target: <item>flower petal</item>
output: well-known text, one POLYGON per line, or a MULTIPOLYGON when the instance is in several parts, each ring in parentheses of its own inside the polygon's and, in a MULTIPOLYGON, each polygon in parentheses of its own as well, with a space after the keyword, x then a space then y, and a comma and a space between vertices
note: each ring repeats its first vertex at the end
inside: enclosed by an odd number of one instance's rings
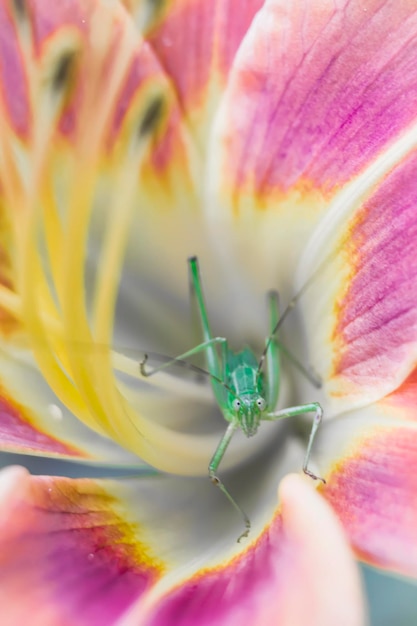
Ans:
POLYGON ((394 394, 375 405, 364 408, 326 423, 317 445, 321 468, 328 464, 330 468, 326 474, 327 484, 321 488, 323 494, 332 505, 342 522, 355 550, 360 558, 373 565, 409 576, 417 577, 417 481, 414 469, 417 462, 417 427, 415 421, 415 405, 408 404, 407 393, 405 389, 397 399, 394 394), (407 413, 410 420, 406 422, 407 413), (338 453, 335 459, 335 449, 338 453))
POLYGON ((417 369, 414 369, 401 386, 393 392, 385 397, 379 403, 380 406, 385 407, 392 412, 399 419, 410 419, 414 421, 417 420, 417 413, 416 409, 417 405, 417 369))
POLYGON ((269 0, 256 16, 236 56, 216 126, 217 135, 213 138, 211 158, 211 188, 215 190, 209 209, 219 215, 229 215, 241 241, 243 265, 250 271, 253 258, 257 258, 256 270, 261 281, 266 271, 269 279, 280 277, 283 264, 287 273, 303 249, 312 227, 341 187, 358 175, 411 126, 415 137, 417 74, 413 61, 417 48, 417 13, 413 2, 397 4, 372 0, 364 5, 359 0, 326 0, 322 2, 269 0), (259 271, 259 262, 263 263, 265 271, 259 271))
POLYGON ((103 437, 87 428, 71 414, 52 392, 33 363, 31 367, 15 355, 10 354, 6 357, 0 351, 0 378, 2 382, 0 389, 0 450, 10 452, 70 459, 78 461, 102 463, 109 467, 113 466, 138 467, 143 465, 139 459, 107 438, 103 437))
POLYGON ((1 473, 0 492, 2 498, 0 512, 0 609, 1 623, 5 626, 14 626, 28 621, 35 626, 68 626, 75 623, 82 625, 99 624, 103 626, 113 624, 129 605, 158 580, 164 569, 164 564, 156 558, 145 544, 140 531, 122 517, 117 500, 96 481, 77 481, 29 476, 23 468, 9 468, 1 473))
POLYGON ((351 206, 353 215, 348 215, 332 229, 331 219, 324 221, 304 259, 304 275, 314 267, 322 267, 314 279, 303 303, 310 358, 324 379, 331 412, 340 412, 378 399, 397 388, 414 368, 417 357, 417 233, 415 214, 417 187, 415 181, 415 170, 417 166, 417 152, 413 152, 388 174, 379 187, 364 199, 360 207, 351 206))
POLYGON ((365 624, 365 614, 359 575, 341 528, 331 510, 304 480, 294 474, 284 479, 281 485, 282 515, 277 514, 274 520, 254 544, 229 563, 197 573, 161 598, 158 594, 151 596, 150 606, 147 610, 146 598, 122 621, 123 626, 171 626, 189 626, 196 623, 206 626, 215 623, 219 625, 296 626, 308 623, 313 626, 354 625, 365 624))
POLYGON ((364 11, 362 2, 341 0, 335 3, 328 0, 316 5, 304 0, 289 4, 283 0, 269 0, 258 14, 237 58, 224 106, 222 126, 227 152, 220 167, 227 166, 227 182, 232 182, 238 192, 252 190, 256 198, 287 190, 302 179, 327 190, 347 181, 369 163, 384 146, 416 119, 414 106, 417 96, 417 72, 410 60, 414 58, 417 44, 417 13, 411 1, 398 5, 371 0, 364 11))
POLYGON ((21 468, 9 468, 0 474, 0 618, 4 626, 14 626, 30 619, 35 626, 64 626, 74 623, 111 625, 132 605, 124 624, 171 624, 207 623, 252 624, 263 626, 279 623, 294 626, 301 623, 313 605, 317 626, 339 624, 359 625, 363 623, 363 609, 358 573, 336 519, 320 497, 298 477, 287 478, 281 488, 283 514, 278 513, 257 540, 246 546, 236 543, 236 525, 226 528, 231 507, 217 508, 216 501, 217 492, 208 481, 158 477, 151 479, 110 481, 31 477, 21 468), (235 582, 224 592, 225 580, 235 582), (300 582, 303 588, 302 603, 299 592, 300 582), (328 575, 336 569, 339 576, 328 575), (189 595, 192 588, 194 601, 189 595))
POLYGON ((202 153, 204 152, 212 118, 215 111, 237 49, 258 9, 264 4, 264 0, 247 0, 236 12, 233 0, 169 0, 155 5, 155 15, 148 15, 145 36, 151 44, 167 74, 171 77, 182 110, 202 153))

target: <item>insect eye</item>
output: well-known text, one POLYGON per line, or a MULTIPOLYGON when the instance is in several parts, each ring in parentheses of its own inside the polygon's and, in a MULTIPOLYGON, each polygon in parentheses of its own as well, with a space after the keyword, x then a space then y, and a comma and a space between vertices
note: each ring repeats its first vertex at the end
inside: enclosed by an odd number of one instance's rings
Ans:
POLYGON ((234 410, 237 411, 241 408, 241 401, 239 399, 235 399, 233 402, 233 406, 232 404, 234 410))
POLYGON ((260 410, 264 410, 265 408, 265 400, 262 398, 258 398, 256 401, 256 403, 257 405, 260 410))

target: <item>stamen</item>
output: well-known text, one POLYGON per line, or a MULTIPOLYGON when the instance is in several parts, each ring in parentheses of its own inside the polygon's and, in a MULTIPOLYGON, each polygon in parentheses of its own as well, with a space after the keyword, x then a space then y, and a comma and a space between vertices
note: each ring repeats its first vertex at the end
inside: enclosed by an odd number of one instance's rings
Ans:
MULTIPOLYGON (((93 77, 77 112, 77 127, 70 139, 76 144, 76 149, 68 154, 65 169, 68 178, 59 177, 60 203, 58 207, 55 183, 55 139, 61 111, 58 99, 48 102, 42 94, 42 89, 46 84, 63 93, 73 72, 77 49, 64 49, 63 38, 52 41, 38 65, 34 64, 33 42, 25 42, 28 62, 28 86, 35 128, 27 151, 29 179, 24 180, 22 170, 9 146, 13 144, 12 132, 3 121, 6 132, 2 134, 6 150, 1 150, 1 157, 12 177, 5 189, 6 205, 14 233, 17 264, 14 271, 19 296, 0 286, 0 302, 20 318, 33 341, 33 352, 46 380, 69 409, 91 428, 125 443, 128 430, 131 441, 132 427, 120 429, 120 421, 126 422, 125 410, 117 389, 109 349, 106 357, 91 360, 87 353, 72 348, 73 337, 94 346, 83 296, 86 261, 86 239, 99 176, 99 160, 105 149, 109 125, 120 88, 132 60, 132 47, 128 37, 119 39, 119 47, 112 59, 111 71, 107 73, 106 92, 101 94, 100 107, 91 103, 102 90, 97 89, 96 80, 103 76, 103 65, 108 56, 107 42, 101 53, 89 53, 88 46, 106 40, 100 21, 100 36, 85 43, 82 59, 87 74, 93 77), (69 195, 65 202, 65 193, 69 187, 69 195), (88 63, 95 66, 88 72, 88 63)), ((131 154, 127 172, 122 161, 116 176, 116 191, 122 189, 125 196, 119 194, 120 205, 108 229, 111 235, 102 248, 113 251, 104 255, 103 271, 107 273, 107 290, 96 298, 101 313, 98 333, 110 344, 115 296, 108 284, 117 286, 125 240, 120 231, 127 233, 141 153, 134 159, 131 154)), ((97 293, 104 282, 99 274, 97 293)), ((109 35, 112 21, 109 17, 109 35)))
POLYGON ((162 96, 158 96, 151 102, 142 119, 139 128, 139 138, 142 139, 152 132, 159 121, 163 113, 164 104, 164 100, 162 96))
MULTIPOLYGON (((114 19, 114 10, 106 12, 106 3, 99 3, 90 23, 90 32, 63 29, 41 44, 41 49, 35 54, 31 28, 21 28, 22 54, 27 74, 28 107, 30 114, 27 133, 16 145, 15 129, 10 126, 4 102, 0 99, 0 165, 2 173, 2 194, 13 252, 10 289, 0 284, 0 306, 13 313, 25 328, 36 361, 44 377, 61 402, 85 424, 165 470, 203 467, 212 445, 210 441, 176 432, 138 413, 123 394, 123 381, 114 373, 123 357, 111 351, 115 309, 126 245, 137 204, 142 165, 146 164, 153 135, 164 122, 170 87, 161 77, 145 79, 129 102, 127 111, 119 112, 118 103, 131 76, 132 63, 137 63, 138 39, 134 27, 126 25, 121 37, 120 22, 114 19), (90 285, 92 307, 88 311, 85 297, 87 266, 87 248, 93 211, 100 212, 103 234, 95 279, 90 285), (107 346, 97 359, 96 345, 107 346)), ((166 389, 181 387, 181 392, 201 398, 205 394, 200 385, 162 375, 155 383, 166 389)), ((137 361, 132 361, 136 376, 140 377, 137 361)), ((207 390, 208 399, 212 403, 212 392, 207 390)))
POLYGON ((67 86, 74 72, 74 68, 76 60, 76 52, 72 50, 64 52, 57 62, 53 73, 51 82, 52 88, 56 91, 60 92, 64 90, 67 86))

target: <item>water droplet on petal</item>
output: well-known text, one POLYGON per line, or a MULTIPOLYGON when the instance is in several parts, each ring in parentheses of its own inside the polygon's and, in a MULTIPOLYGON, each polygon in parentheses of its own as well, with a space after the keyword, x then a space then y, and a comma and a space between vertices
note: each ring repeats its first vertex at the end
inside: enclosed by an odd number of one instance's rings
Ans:
POLYGON ((48 405, 48 411, 50 415, 53 419, 58 421, 63 419, 63 412, 61 408, 56 404, 52 403, 48 405))

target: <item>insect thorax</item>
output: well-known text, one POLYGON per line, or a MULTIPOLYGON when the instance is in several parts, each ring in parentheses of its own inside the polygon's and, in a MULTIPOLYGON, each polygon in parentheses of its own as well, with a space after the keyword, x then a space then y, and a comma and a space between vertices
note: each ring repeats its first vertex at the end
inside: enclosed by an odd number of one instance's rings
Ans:
POLYGON ((237 353, 229 352, 226 368, 226 383, 238 397, 250 394, 264 395, 264 377, 262 372, 258 372, 258 363, 256 358, 252 351, 248 347, 237 353))

